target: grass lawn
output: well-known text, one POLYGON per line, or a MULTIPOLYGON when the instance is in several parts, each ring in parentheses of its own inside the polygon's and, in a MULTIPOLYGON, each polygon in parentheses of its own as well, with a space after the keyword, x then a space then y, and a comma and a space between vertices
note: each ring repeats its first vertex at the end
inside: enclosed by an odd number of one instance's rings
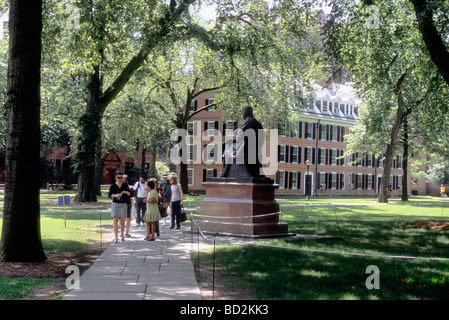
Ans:
MULTIPOLYGON (((449 258, 449 231, 430 230, 405 227, 400 223, 414 221, 449 221, 449 203, 433 197, 414 197, 406 204, 393 197, 388 205, 375 204, 376 199, 372 197, 321 197, 307 201, 300 197, 277 197, 283 213, 282 221, 289 223, 289 232, 327 236, 321 239, 307 240, 296 238, 277 239, 266 241, 260 245, 228 246, 216 246, 216 282, 220 284, 219 290, 240 291, 259 299, 279 299, 283 300, 306 299, 449 299, 449 260, 403 259, 333 253, 328 251, 374 255, 392 255, 449 258), (372 265, 377 266, 380 271, 379 279, 380 289, 367 290, 365 283, 370 274, 365 269, 372 265)), ((54 204, 61 192, 41 192, 41 228, 44 250, 59 251, 72 251, 83 250, 101 242, 111 233, 112 222, 109 212, 109 199, 103 196, 99 200, 104 202, 104 206, 87 206, 71 205, 66 208, 66 227, 64 221, 63 208, 54 204)), ((34 288, 44 285, 48 279, 2 278, 0 284, 0 300, 29 294, 26 288, 34 288)), ((212 250, 199 252, 201 266, 212 270, 212 250)), ((203 198, 186 196, 184 202, 187 209, 198 208, 203 198)), ((0 215, 0 233, 3 219, 0 215)), ((192 260, 196 263, 196 251, 192 260)))
MULTIPOLYGON (((112 219, 110 218, 109 205, 101 206, 79 206, 73 204, 74 192, 64 193, 71 196, 71 205, 66 206, 66 212, 64 216, 64 206, 57 206, 58 197, 63 195, 61 192, 44 192, 41 193, 41 233, 44 250, 59 251, 72 251, 85 250, 88 246, 99 243, 112 227, 112 219), (56 201, 56 205, 51 203, 56 201)), ((0 215, 0 233, 2 229, 2 218, 0 215)), ((107 200, 109 198, 102 196, 99 201, 107 200)), ((4 208, 0 205, 0 212, 4 208)))
MULTIPOLYGON (((438 198, 423 197, 404 203, 392 199, 391 204, 363 204, 374 202, 372 198, 359 198, 354 201, 346 198, 330 199, 321 199, 313 201, 321 206, 302 205, 303 201, 288 197, 277 197, 283 213, 282 220, 289 223, 289 231, 299 234, 309 234, 326 236, 325 238, 310 240, 295 238, 278 239, 267 241, 262 245, 228 246, 216 246, 216 282, 223 285, 220 290, 241 290, 258 299, 279 299, 283 300, 298 299, 374 299, 449 299, 449 230, 441 231, 405 227, 400 223, 414 221, 426 221, 445 222, 449 221, 449 209, 446 203, 438 198), (367 289, 366 282, 372 272, 366 273, 367 266, 376 265, 380 271, 379 278, 380 289, 367 289), (377 256, 443 257, 448 260, 402 259, 387 257, 377 256), (325 205, 327 201, 341 205, 325 205), (342 253, 354 253, 362 255, 351 255, 342 253), (293 203, 302 206, 287 206, 293 203), (348 205, 355 202, 359 205, 348 205)), ((212 250, 200 252, 201 267, 212 268, 212 250)))
POLYGON ((18 298, 27 297, 34 289, 39 288, 54 281, 54 279, 40 278, 34 278, 30 279, 24 278, 0 278, 0 299, 14 299, 18 298))
MULTIPOLYGON (((105 247, 109 240, 112 227, 112 219, 110 218, 109 205, 104 206, 72 205, 66 206, 66 213, 64 219, 64 206, 58 206, 58 197, 62 196, 62 192, 46 191, 41 192, 41 234, 44 251, 75 252, 97 248, 105 247)), ((43 287, 58 280, 51 278, 11 278, 5 277, 0 279, 0 300, 5 299, 18 299, 28 297, 33 290, 43 287)), ((72 201, 75 195, 75 192, 69 192, 65 195, 70 195, 72 201)), ((0 215, 0 235, 3 225, 3 219, 0 215)), ((100 197, 99 201, 107 200, 107 197, 100 197)), ((0 194, 0 201, 3 201, 3 194, 0 194)), ((0 211, 3 211, 3 206, 0 206, 0 211)))

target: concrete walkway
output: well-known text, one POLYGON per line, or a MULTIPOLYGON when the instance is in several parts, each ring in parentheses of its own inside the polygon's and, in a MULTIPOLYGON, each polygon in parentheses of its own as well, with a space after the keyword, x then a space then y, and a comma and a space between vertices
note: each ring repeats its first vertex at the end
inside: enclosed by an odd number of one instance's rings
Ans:
POLYGON ((126 238, 126 241, 110 245, 90 268, 81 275, 78 289, 73 289, 64 296, 62 300, 195 300, 201 300, 200 291, 198 287, 189 253, 192 247, 190 234, 183 234, 180 230, 170 229, 168 225, 163 226, 161 222, 160 237, 153 241, 144 241, 143 239, 146 234, 145 227, 133 225, 129 228, 132 238, 126 238))

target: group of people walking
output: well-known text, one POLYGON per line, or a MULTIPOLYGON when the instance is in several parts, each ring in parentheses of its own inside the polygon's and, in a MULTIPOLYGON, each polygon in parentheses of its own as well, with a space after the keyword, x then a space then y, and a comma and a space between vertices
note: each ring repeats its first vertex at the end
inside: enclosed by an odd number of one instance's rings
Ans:
POLYGON ((143 240, 155 241, 155 235, 160 236, 159 225, 159 221, 168 216, 168 210, 170 210, 171 216, 171 229, 175 228, 180 230, 181 207, 183 204, 183 194, 181 186, 178 182, 176 174, 162 174, 162 181, 158 182, 156 178, 147 179, 145 175, 141 175, 138 181, 132 186, 128 183, 127 176, 118 171, 115 174, 116 181, 110 186, 108 197, 112 198, 111 211, 111 216, 113 219, 113 225, 115 238, 114 243, 118 243, 118 231, 120 227, 121 241, 124 242, 126 237, 132 237, 129 233, 129 229, 131 222, 131 214, 135 199, 136 219, 136 225, 146 225, 147 234, 143 240))

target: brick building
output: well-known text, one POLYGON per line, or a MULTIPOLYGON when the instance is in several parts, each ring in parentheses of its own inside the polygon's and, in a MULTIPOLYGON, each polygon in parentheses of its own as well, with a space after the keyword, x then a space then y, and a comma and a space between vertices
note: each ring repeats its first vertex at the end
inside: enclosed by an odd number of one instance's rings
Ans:
MULTIPOLYGON (((345 136, 358 119, 358 105, 351 87, 342 85, 330 88, 315 87, 314 103, 305 110, 298 110, 296 120, 291 123, 278 126, 279 133, 277 154, 278 166, 277 172, 268 176, 274 179, 281 186, 277 191, 277 195, 374 195, 378 193, 378 188, 383 170, 382 157, 378 158, 368 154, 362 153, 354 154, 349 157, 342 157, 346 148, 345 136)), ((224 114, 217 108, 201 112, 194 116, 188 124, 186 129, 196 142, 188 145, 189 161, 188 168, 189 190, 203 192, 205 188, 201 185, 210 177, 220 176, 223 169, 222 164, 215 164, 213 160, 217 160, 219 148, 212 129, 219 130, 218 134, 223 144, 226 130, 238 129, 241 119, 230 119, 224 118, 224 114)), ((401 194, 403 172, 401 155, 397 155, 393 163, 390 181, 394 194, 401 194)), ((211 92, 198 98, 192 105, 193 110, 209 104, 214 97, 211 92)))

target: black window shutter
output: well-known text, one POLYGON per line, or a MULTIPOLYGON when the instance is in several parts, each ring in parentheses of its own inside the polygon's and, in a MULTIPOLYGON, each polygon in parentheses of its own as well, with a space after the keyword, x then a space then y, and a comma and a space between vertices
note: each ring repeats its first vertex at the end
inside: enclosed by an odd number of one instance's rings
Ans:
POLYGON ((316 158, 315 160, 315 155, 316 151, 315 148, 312 148, 312 164, 316 164, 315 163, 316 158))
POLYGON ((280 173, 278 170, 276 173, 276 184, 279 184, 280 180, 280 173))
POLYGON ((206 182, 206 169, 203 169, 203 182, 206 182))
POLYGON ((288 187, 290 189, 292 189, 292 174, 294 173, 290 172, 289 174, 289 178, 288 187))
POLYGON ((298 125, 299 138, 302 138, 302 121, 300 121, 299 120, 298 125))
POLYGON ((284 188, 287 189, 288 185, 288 171, 285 171, 284 174, 284 188))
POLYGON ((294 161, 292 161, 293 159, 292 158, 293 150, 293 146, 290 146, 290 160, 289 161, 290 163, 294 161))
POLYGON ((288 161, 289 163, 289 147, 287 144, 285 147, 285 154, 284 156, 286 164, 288 161))
POLYGON ((301 151, 302 153, 301 147, 298 147, 298 163, 301 163, 301 151))
POLYGON ((300 189, 301 185, 301 172, 298 172, 297 175, 298 175, 297 178, 297 188, 300 189))

